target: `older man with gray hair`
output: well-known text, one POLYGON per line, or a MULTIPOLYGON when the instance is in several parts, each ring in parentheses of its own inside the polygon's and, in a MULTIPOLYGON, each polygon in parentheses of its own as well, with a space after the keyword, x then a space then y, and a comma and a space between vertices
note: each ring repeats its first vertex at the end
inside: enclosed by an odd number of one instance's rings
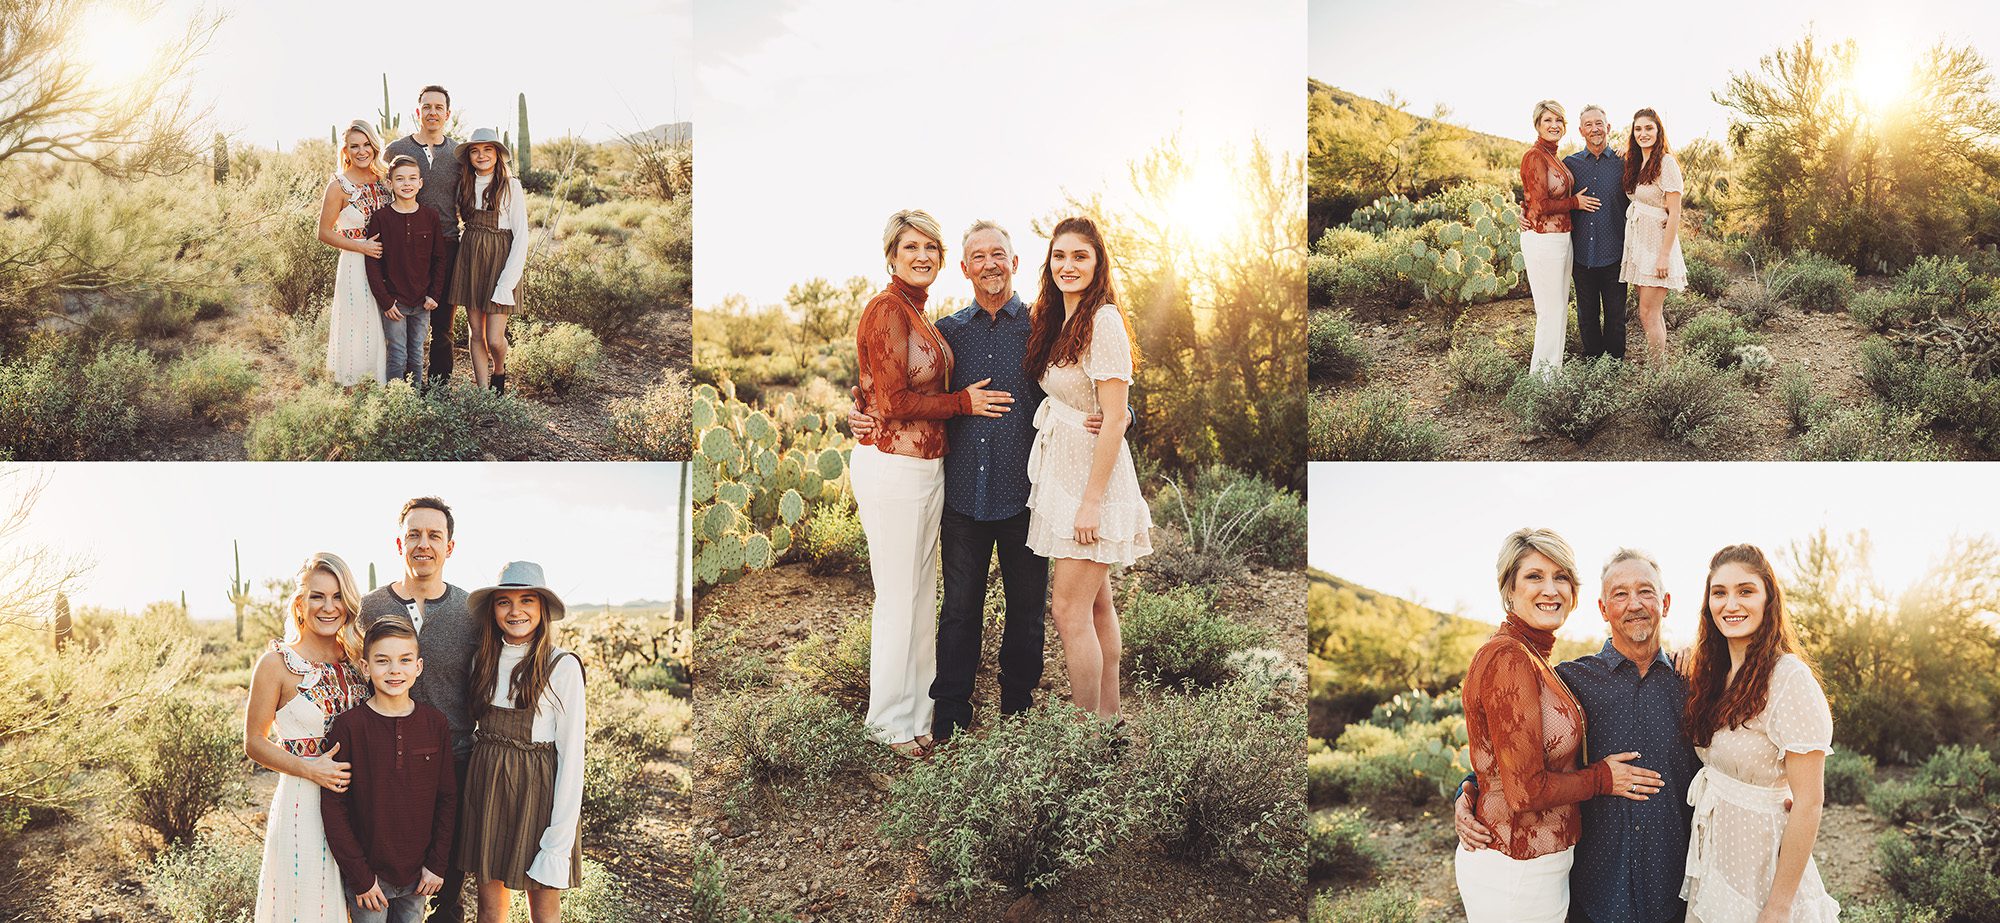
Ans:
MULTIPOLYGON (((1570 876, 1570 919, 1599 923, 1662 923, 1682 920, 1687 908, 1679 896, 1693 816, 1686 795, 1700 764, 1680 724, 1688 686, 1660 646, 1660 625, 1671 604, 1657 562, 1644 552, 1628 548, 1617 551, 1603 567, 1598 607, 1611 632, 1601 651, 1560 664, 1554 669, 1584 707, 1588 726, 1586 763, 1630 751, 1663 778, 1661 793, 1645 801, 1599 796, 1582 804, 1582 830, 1570 876)), ((1457 801, 1456 822, 1461 842, 1469 851, 1491 846, 1492 834, 1472 813, 1466 797, 1457 801)))

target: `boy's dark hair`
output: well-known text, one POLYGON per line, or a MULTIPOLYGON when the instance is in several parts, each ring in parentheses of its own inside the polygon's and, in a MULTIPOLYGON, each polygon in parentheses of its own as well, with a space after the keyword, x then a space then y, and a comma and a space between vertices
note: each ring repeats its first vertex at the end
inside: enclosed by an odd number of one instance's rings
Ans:
POLYGON ((451 539, 455 530, 455 520, 449 507, 439 498, 432 496, 414 498, 406 501, 398 515, 397 522, 399 527, 413 509, 432 509, 442 512, 446 519, 447 527, 447 540, 451 539))
POLYGON ((405 615, 387 614, 376 619, 368 628, 363 639, 362 655, 365 660, 372 646, 382 640, 392 638, 406 638, 420 645, 417 632, 410 620, 405 615))
POLYGON ((424 86, 419 92, 418 101, 420 107, 422 104, 422 96, 431 92, 437 92, 441 94, 445 97, 447 110, 449 110, 451 105, 450 93, 443 86, 433 84, 424 86))
POLYGON ((406 154, 399 154, 390 161, 387 175, 393 176, 396 169, 406 165, 418 168, 421 179, 422 165, 413 157, 406 154))

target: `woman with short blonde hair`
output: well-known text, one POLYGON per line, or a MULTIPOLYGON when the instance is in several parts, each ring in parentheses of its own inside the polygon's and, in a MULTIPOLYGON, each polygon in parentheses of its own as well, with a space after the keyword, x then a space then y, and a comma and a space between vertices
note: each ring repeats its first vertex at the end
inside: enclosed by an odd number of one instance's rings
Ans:
POLYGON ((1523 153, 1519 170, 1524 192, 1522 219, 1521 250, 1536 316, 1531 372, 1546 377, 1562 366, 1569 310, 1569 287, 1574 257, 1570 238, 1572 210, 1595 211, 1601 200, 1574 188, 1574 176, 1556 154, 1567 122, 1563 107, 1554 100, 1542 100, 1535 105, 1533 118, 1538 140, 1523 153))
POLYGON ((1473 814, 1494 833, 1494 848, 1474 851, 1460 845, 1455 857, 1456 879, 1469 923, 1561 923, 1568 914, 1570 873, 1581 828, 1579 803, 1602 794, 1644 800, 1661 789, 1660 774, 1629 764, 1638 754, 1622 753, 1583 767, 1585 717, 1582 707, 1548 662, 1557 630, 1576 606, 1578 582, 1574 551, 1561 536, 1547 529, 1523 528, 1506 536, 1497 560, 1497 581, 1505 615, 1503 623, 1474 655, 1462 689, 1473 782, 1469 788, 1473 814))

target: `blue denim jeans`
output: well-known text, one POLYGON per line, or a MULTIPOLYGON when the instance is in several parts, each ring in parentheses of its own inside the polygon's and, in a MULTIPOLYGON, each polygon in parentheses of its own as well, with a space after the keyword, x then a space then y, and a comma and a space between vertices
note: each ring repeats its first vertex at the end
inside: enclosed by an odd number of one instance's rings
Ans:
POLYGON ((388 900, 387 910, 373 911, 361 908, 357 901, 358 896, 351 891, 347 893, 347 903, 352 923, 422 923, 426 905, 429 900, 427 896, 416 894, 416 883, 401 888, 393 887, 378 879, 377 883, 388 900))
POLYGON ((422 376, 431 312, 418 307, 401 306, 399 310, 405 315, 402 321, 390 320, 385 311, 382 320, 387 349, 386 377, 390 382, 402 377, 413 385, 418 384, 422 376))

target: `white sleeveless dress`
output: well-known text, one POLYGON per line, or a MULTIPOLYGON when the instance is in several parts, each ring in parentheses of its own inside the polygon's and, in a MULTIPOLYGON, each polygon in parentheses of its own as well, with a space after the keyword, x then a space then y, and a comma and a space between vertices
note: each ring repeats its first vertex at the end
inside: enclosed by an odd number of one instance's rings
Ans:
POLYGON ((1094 318, 1092 340, 1074 365, 1048 367, 1040 382, 1046 394, 1033 419, 1037 433, 1028 464, 1031 490, 1028 502, 1031 512, 1027 544, 1037 554, 1051 558, 1073 558, 1128 566, 1152 551, 1150 510, 1142 494, 1128 444, 1122 444, 1102 502, 1098 542, 1091 545, 1079 545, 1074 538, 1075 517, 1081 505, 1093 461, 1097 437, 1082 428, 1087 415, 1100 411, 1095 383, 1116 378, 1131 383, 1134 373, 1131 345, 1117 307, 1100 305, 1094 318))
MULTIPOLYGON (((327 350, 327 367, 334 381, 343 388, 370 378, 378 383, 386 382, 386 342, 381 311, 375 301, 366 274, 366 256, 342 249, 338 258, 333 298, 329 309, 330 332, 327 350)), ((336 217, 336 230, 349 239, 363 239, 370 214, 390 201, 387 189, 382 183, 355 184, 340 173, 333 175, 350 199, 336 217)))
MULTIPOLYGON (((347 923, 349 916, 339 870, 327 844, 322 821, 320 787, 303 777, 281 773, 267 819, 254 923, 347 923)), ((274 730, 281 744, 293 755, 317 758, 325 746, 325 734, 335 716, 370 696, 370 688, 352 666, 310 662, 285 645, 274 641, 271 648, 282 655, 287 669, 300 677, 296 694, 277 711, 274 730)), ((348 755, 342 752, 334 758, 345 761, 348 755)))

